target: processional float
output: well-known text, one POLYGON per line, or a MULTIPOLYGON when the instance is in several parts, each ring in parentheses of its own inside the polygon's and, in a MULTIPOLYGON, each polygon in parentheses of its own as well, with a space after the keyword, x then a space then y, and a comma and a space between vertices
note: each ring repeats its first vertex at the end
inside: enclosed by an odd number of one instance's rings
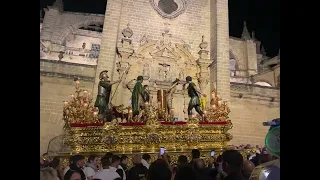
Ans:
POLYGON ((230 110, 226 102, 222 102, 214 89, 211 94, 211 98, 210 107, 203 109, 206 119, 198 115, 185 121, 176 121, 174 117, 170 116, 170 112, 166 111, 164 95, 166 92, 160 90, 158 94, 159 100, 159 108, 146 102, 143 108, 137 116, 133 117, 131 107, 125 108, 111 107, 113 114, 118 116, 118 114, 124 115, 122 117, 127 118, 127 122, 106 122, 99 117, 99 109, 94 107, 92 94, 85 90, 79 87, 80 82, 76 80, 76 88, 75 93, 70 95, 70 100, 64 101, 63 118, 65 122, 64 129, 65 134, 64 143, 71 148, 70 154, 75 153, 98 153, 113 152, 121 154, 148 153, 158 153, 160 147, 165 147, 166 151, 173 155, 173 161, 175 158, 174 154, 190 153, 191 149, 197 148, 204 152, 209 152, 213 150, 222 150, 228 148, 227 143, 232 139, 232 135, 227 131, 232 128, 232 124, 228 117, 230 110), (123 108, 128 111, 123 113, 123 108))

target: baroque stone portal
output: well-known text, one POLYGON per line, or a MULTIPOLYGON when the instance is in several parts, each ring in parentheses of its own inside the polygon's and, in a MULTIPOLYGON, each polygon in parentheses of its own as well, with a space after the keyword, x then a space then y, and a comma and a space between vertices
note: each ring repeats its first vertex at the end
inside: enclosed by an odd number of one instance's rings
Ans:
POLYGON ((182 14, 186 9, 186 1, 184 0, 150 0, 150 2, 153 8, 164 18, 172 19, 182 14))

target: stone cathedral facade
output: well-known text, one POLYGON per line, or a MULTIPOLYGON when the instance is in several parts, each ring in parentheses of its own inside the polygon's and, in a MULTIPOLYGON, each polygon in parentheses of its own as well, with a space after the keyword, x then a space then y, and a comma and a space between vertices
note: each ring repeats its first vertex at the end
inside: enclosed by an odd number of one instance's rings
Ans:
MULTIPOLYGON (((46 153, 48 148, 55 149, 53 141, 61 137, 63 124, 62 117, 63 102, 74 90, 75 78, 80 79, 82 87, 96 95, 99 73, 103 70, 108 70, 111 80, 123 79, 118 88, 112 101, 114 105, 129 105, 130 93, 128 89, 134 85, 133 79, 140 75, 144 76, 144 84, 149 85, 151 91, 156 96, 156 90, 167 88, 175 78, 183 79, 187 76, 191 76, 202 91, 209 95, 214 87, 223 101, 227 101, 231 109, 230 118, 235 126, 231 131, 234 137, 231 144, 250 144, 263 145, 267 128, 262 126, 262 122, 279 117, 280 113, 279 105, 280 101, 280 50, 278 56, 271 58, 267 57, 259 41, 250 35, 245 24, 242 38, 229 37, 228 16, 228 5, 226 0, 108 0, 105 15, 70 12, 63 11, 63 4, 61 0, 57 0, 52 6, 46 8, 40 14, 40 113, 41 117, 40 130, 41 153, 46 153)), ((185 115, 183 110, 186 106, 188 99, 182 92, 182 87, 177 87, 173 105, 179 118, 183 119, 185 115)))

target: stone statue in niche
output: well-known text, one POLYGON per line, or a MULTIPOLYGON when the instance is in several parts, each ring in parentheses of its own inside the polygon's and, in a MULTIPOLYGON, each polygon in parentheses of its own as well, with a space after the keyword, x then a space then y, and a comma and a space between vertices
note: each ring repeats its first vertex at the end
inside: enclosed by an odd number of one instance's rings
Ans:
POLYGON ((165 68, 164 74, 164 78, 167 82, 170 78, 169 77, 169 71, 166 69, 165 68))
POLYGON ((159 67, 158 70, 158 79, 159 81, 163 81, 164 79, 164 75, 162 67, 159 67))
POLYGON ((185 75, 184 77, 184 70, 181 68, 179 72, 179 79, 184 79, 185 75))
POLYGON ((58 56, 60 62, 64 56, 63 54, 65 53, 61 51, 60 52, 58 56))
POLYGON ((150 73, 149 64, 145 64, 143 68, 143 76, 145 77, 149 77, 150 75, 150 73))
POLYGON ((82 49, 85 49, 86 48, 86 44, 85 41, 82 45, 82 49))

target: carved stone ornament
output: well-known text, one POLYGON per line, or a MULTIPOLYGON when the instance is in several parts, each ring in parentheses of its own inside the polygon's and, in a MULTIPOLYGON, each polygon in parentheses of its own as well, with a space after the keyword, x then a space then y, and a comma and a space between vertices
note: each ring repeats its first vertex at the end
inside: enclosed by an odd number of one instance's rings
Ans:
POLYGON ((122 33, 125 38, 131 38, 133 36, 133 32, 130 28, 130 26, 129 28, 130 24, 127 24, 127 27, 124 29, 123 29, 122 33))
POLYGON ((152 6, 158 13, 158 14, 164 18, 172 19, 177 17, 183 13, 186 9, 186 0, 149 0, 152 6))

